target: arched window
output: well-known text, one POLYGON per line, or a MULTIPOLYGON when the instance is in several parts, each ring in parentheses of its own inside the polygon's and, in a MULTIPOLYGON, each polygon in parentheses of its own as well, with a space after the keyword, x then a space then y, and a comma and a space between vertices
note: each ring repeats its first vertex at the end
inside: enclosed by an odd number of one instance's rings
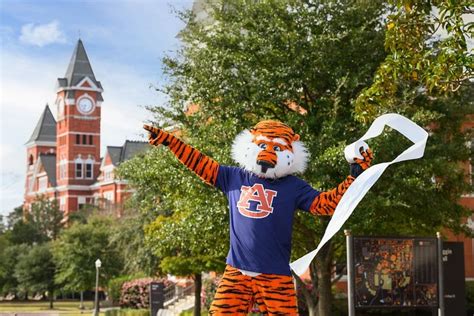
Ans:
POLYGON ((79 157, 77 158, 76 158, 74 162, 75 168, 75 177, 76 179, 80 179, 84 178, 83 169, 83 160, 79 157))
POLYGON ((32 166, 34 162, 34 158, 32 154, 31 153, 28 159, 28 165, 31 166, 32 166))
POLYGON ((90 158, 88 158, 85 162, 85 166, 84 171, 86 180, 87 179, 92 179, 93 177, 93 172, 94 160, 90 158))

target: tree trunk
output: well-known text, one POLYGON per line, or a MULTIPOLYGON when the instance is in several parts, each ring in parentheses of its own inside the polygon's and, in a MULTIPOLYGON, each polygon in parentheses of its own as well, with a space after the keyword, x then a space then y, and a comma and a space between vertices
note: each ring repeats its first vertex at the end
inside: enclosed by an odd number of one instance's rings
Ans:
POLYGON ((202 277, 201 273, 197 273, 194 275, 195 297, 194 311, 193 315, 196 316, 200 316, 201 314, 201 297, 202 281, 202 277))
POLYGON ((80 304, 79 308, 82 310, 84 309, 83 298, 83 291, 80 291, 80 304))
POLYGON ((317 302, 316 297, 312 295, 315 291, 307 290, 306 285, 300 277, 293 272, 292 272, 295 280, 296 285, 295 283, 296 292, 298 293, 298 292, 302 293, 303 297, 302 298, 308 310, 308 315, 311 316, 316 316, 317 314, 317 302))
POLYGON ((55 291, 52 290, 48 291, 49 301, 49 309, 53 309, 54 308, 53 304, 54 298, 54 292, 55 291))
POLYGON ((331 316, 331 303, 332 299, 331 286, 331 278, 332 256, 332 244, 330 240, 321 250, 317 257, 316 262, 318 282, 318 291, 319 295, 318 310, 318 316, 331 316))

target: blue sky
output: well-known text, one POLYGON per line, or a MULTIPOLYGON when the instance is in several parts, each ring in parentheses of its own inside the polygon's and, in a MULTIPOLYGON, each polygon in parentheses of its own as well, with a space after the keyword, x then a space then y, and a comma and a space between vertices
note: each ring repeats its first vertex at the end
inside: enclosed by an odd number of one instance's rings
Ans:
POLYGON ((65 0, 0 0, 0 140, 0 214, 8 214, 14 207, 22 204, 26 166, 26 149, 24 145, 31 134, 46 104, 49 103, 54 115, 56 111, 54 104, 56 79, 64 75, 78 38, 82 39, 96 77, 104 87, 104 101, 102 109, 102 153, 106 145, 122 145, 125 139, 139 140, 143 138, 140 124, 151 116, 140 106, 164 103, 164 97, 156 92, 153 87, 164 83, 161 60, 163 56, 177 50, 180 44, 176 35, 185 25, 178 19, 174 10, 191 9, 192 0, 83 0, 79 1, 65 0))

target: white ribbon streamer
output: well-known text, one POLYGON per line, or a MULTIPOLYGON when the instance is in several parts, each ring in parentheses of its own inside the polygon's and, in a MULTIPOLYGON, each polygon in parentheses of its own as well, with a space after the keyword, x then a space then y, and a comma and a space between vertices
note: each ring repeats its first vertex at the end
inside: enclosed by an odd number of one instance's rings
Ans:
POLYGON ((377 118, 372 124, 366 133, 357 141, 349 145, 349 149, 346 152, 354 151, 360 142, 376 137, 382 133, 386 125, 398 131, 414 143, 396 158, 390 162, 380 163, 372 166, 362 173, 351 185, 341 199, 337 207, 317 248, 309 253, 298 259, 290 264, 290 268, 298 275, 302 275, 308 268, 311 262, 319 251, 340 229, 352 213, 356 207, 368 191, 376 182, 388 166, 394 163, 421 158, 423 156, 428 136, 428 133, 422 128, 410 120, 401 115, 392 113, 383 115, 377 118))

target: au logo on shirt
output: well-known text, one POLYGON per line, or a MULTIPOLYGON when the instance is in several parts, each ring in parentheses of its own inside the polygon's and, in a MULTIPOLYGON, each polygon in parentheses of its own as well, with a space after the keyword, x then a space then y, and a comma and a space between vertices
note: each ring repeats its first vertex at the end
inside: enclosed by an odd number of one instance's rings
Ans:
POLYGON ((245 216, 251 218, 258 218, 256 219, 264 218, 270 215, 273 211, 273 207, 272 205, 274 197, 277 196, 277 191, 265 189, 262 184, 256 183, 252 187, 246 186, 241 186, 241 191, 240 198, 237 204, 240 213, 245 216), (257 202, 256 210, 250 210, 250 201, 257 202))

